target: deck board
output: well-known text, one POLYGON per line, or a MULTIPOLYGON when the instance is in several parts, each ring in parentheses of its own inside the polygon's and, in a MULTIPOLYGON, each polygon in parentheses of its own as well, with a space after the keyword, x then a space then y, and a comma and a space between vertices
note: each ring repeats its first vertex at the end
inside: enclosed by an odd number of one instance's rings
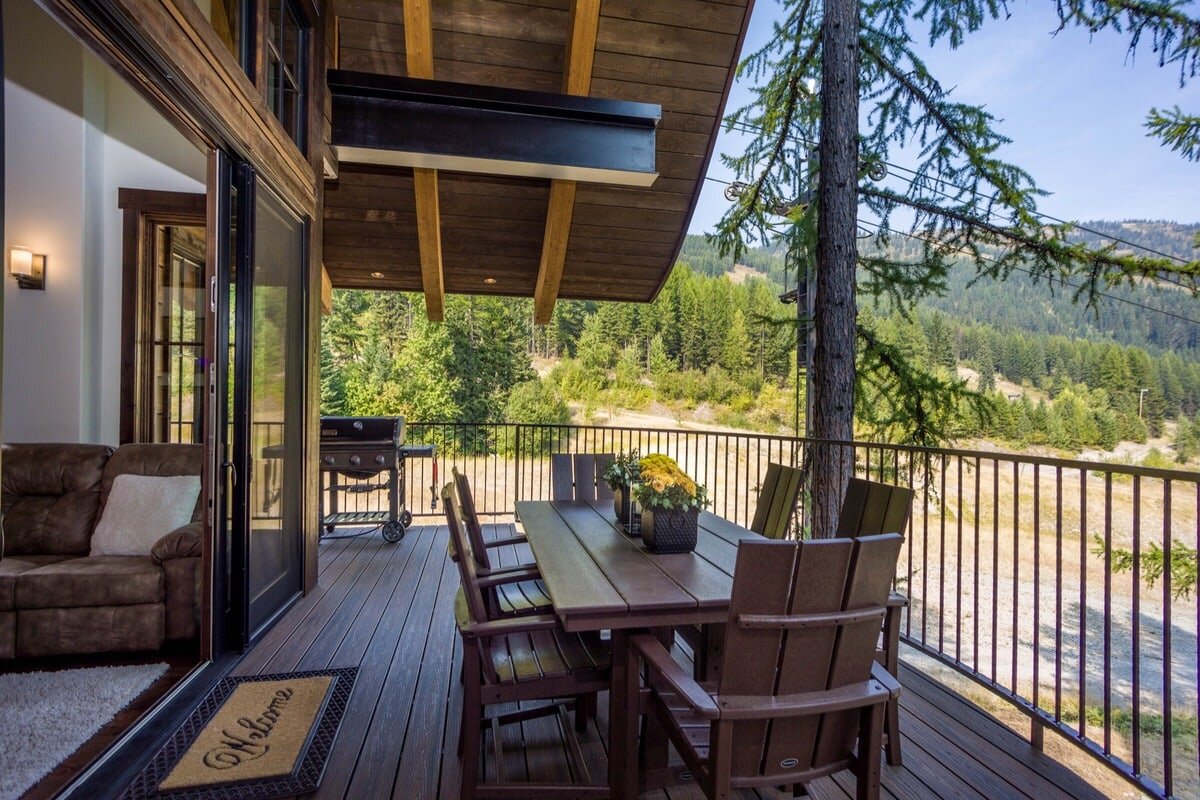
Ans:
MULTIPOLYGON (((359 665, 358 679, 317 798, 455 798, 459 787, 457 744, 462 699, 459 678, 463 650, 453 627, 453 603, 458 584, 456 569, 446 556, 447 532, 444 526, 413 526, 399 544, 387 544, 377 535, 321 542, 319 586, 292 608, 237 667, 237 674, 260 674, 284 670, 359 665)), ((911 798, 1099 798, 1105 796, 1066 767, 1034 749, 1018 735, 926 675, 902 663, 901 726, 904 738, 904 767, 883 766, 881 797, 896 800, 911 798)), ((506 776, 510 779, 555 779, 570 773, 557 719, 548 717, 503 728, 506 776)), ((581 741, 589 772, 596 781, 606 776, 607 699, 601 696, 598 714, 581 741)), ((845 800, 854 796, 855 778, 847 772, 809 785, 810 795, 818 800, 845 800)), ((643 795, 654 800, 691 800, 702 797, 696 786, 678 786, 643 795)), ((530 560, 529 548, 520 544, 493 550, 502 565, 530 560)), ((770 789, 740 793, 743 798, 781 798, 789 795, 770 789)), ((485 742, 484 769, 489 776, 495 772, 490 736, 485 742)), ((484 526, 488 536, 512 536, 512 526, 484 526)))

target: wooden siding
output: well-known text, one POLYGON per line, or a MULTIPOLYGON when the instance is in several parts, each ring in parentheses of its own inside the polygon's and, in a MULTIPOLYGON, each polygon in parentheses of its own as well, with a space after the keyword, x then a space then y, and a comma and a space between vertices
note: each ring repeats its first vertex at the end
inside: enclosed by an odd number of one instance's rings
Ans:
MULTIPOLYGON (((559 297, 650 301, 665 281, 676 256, 700 190, 749 11, 748 2, 705 0, 602 0, 591 82, 590 96, 661 104, 664 115, 658 129, 656 163, 660 177, 646 190, 581 183, 576 196, 559 297)), ((532 296, 536 285, 549 193, 549 182, 440 172, 443 263, 446 292, 532 296), (494 285, 483 284, 485 276, 497 279, 494 285)), ((553 92, 562 90, 571 0, 439 0, 432 9, 434 77, 440 80, 553 92)), ((325 264, 336 287, 421 289, 410 170, 343 166, 326 194, 325 264)), ((373 0, 333 0, 334 13, 338 15, 336 49, 339 68, 393 75, 407 75, 402 4, 373 0)))
MULTIPOLYGON (((446 556, 447 528, 417 524, 399 544, 389 545, 376 535, 322 542, 319 585, 281 620, 234 670, 242 675, 337 666, 360 666, 358 679, 317 798, 457 798, 459 769, 456 747, 461 701, 461 646, 453 624, 453 603, 459 580, 455 566, 446 556)), ((1104 794, 960 697, 913 668, 902 664, 901 726, 904 738, 904 766, 882 768, 882 799, 971 798, 1102 798, 1104 794)), ((569 764, 556 719, 544 718, 504 727, 506 774, 517 779, 562 780, 569 764)), ((606 775, 607 701, 601 697, 598 717, 581 740, 591 776, 606 775)), ((813 798, 845 800, 854 796, 854 778, 848 773, 816 781, 808 787, 813 798)), ((656 800, 702 797, 695 786, 680 786, 643 795, 656 800)), ((530 560, 528 549, 523 546, 498 548, 504 565, 530 560)), ((740 793, 743 798, 789 796, 770 790, 740 793)), ((488 536, 508 536, 510 526, 484 526, 488 536)))

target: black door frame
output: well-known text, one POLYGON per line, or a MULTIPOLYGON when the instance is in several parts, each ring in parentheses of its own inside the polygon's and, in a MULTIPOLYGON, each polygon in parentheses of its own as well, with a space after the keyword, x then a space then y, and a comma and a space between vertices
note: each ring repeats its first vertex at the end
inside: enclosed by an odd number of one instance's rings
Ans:
MULTIPOLYGON (((254 266, 257 184, 271 185, 250 165, 219 150, 216 191, 223 196, 229 224, 221 227, 224 240, 218 247, 214 288, 216 330, 213 345, 212 395, 215 401, 214 448, 219 460, 213 485, 214 557, 214 599, 223 605, 221 631, 214 623, 214 639, 220 638, 224 650, 243 650, 253 644, 303 593, 303 541, 299 540, 296 553, 297 583, 294 594, 256 626, 251 616, 253 589, 250 583, 251 540, 250 497, 253 463, 252 396, 254 336, 253 313, 254 266), (232 375, 229 362, 229 330, 234 333, 232 375), (229 309, 230 286, 234 286, 234 309, 229 309), (234 281, 230 282, 229 267, 235 266, 234 281), (232 457, 227 439, 232 428, 232 457)), ((285 460, 283 505, 293 507, 293 522, 303 525, 301 497, 286 479, 294 476, 285 460)), ((308 286, 300 280, 294 306, 301 315, 298 340, 307 343, 310 331, 302 310, 307 307, 308 286)), ((302 223, 300 271, 307 265, 309 217, 292 209, 276 191, 275 195, 302 223)), ((284 435, 296 436, 298 421, 284 435)), ((303 527, 291 532, 300 540, 303 527)), ((302 374, 299 379, 303 387, 307 376, 302 374)))

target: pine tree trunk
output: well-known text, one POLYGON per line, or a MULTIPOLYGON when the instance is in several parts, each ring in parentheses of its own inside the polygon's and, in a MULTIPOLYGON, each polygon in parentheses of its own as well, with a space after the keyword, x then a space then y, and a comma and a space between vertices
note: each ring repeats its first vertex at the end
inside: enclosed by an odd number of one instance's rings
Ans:
MULTIPOLYGON (((822 36, 822 118, 819 150, 818 225, 815 312, 816 342, 813 363, 813 436, 818 439, 849 441, 853 438, 856 318, 855 279, 856 262, 858 129, 858 0, 825 0, 822 36)), ((812 479, 813 501, 811 520, 814 537, 832 536, 854 459, 841 447, 818 446, 814 453, 812 479)))

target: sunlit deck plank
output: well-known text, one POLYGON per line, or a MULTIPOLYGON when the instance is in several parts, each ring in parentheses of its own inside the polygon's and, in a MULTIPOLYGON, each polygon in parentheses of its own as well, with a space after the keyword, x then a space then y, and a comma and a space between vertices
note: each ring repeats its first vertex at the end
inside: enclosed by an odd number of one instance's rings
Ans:
MULTIPOLYGON (((321 543, 322 570, 318 589, 295 606, 237 668, 240 674, 358 664, 360 675, 321 787, 316 798, 457 797, 460 772, 456 750, 462 695, 458 677, 463 653, 453 626, 453 600, 458 573, 446 557, 446 529, 441 526, 415 526, 399 544, 385 544, 379 536, 321 543)), ((905 750, 904 767, 884 766, 881 797, 891 799, 996 797, 1095 798, 1104 796, 1053 758, 1037 752, 1016 734, 924 674, 902 664, 903 697, 901 711, 905 750)), ((510 725, 503 730, 509 779, 563 775, 567 768, 557 722, 549 717, 536 724, 510 725)), ((584 738, 585 758, 594 777, 606 775, 605 739, 607 703, 602 697, 597 718, 584 738)), ((817 800, 840 800, 854 796, 854 778, 847 773, 815 782, 808 789, 817 800)), ((681 786, 644 795, 653 800, 689 800, 702 796, 695 786, 681 786)), ((494 550, 503 565, 529 560, 528 548, 517 546, 494 550)), ((771 789, 741 793, 741 798, 786 796, 771 789)), ((511 534, 511 526, 486 526, 490 536, 511 534)), ((494 770, 490 745, 484 759, 489 774, 494 770)))

